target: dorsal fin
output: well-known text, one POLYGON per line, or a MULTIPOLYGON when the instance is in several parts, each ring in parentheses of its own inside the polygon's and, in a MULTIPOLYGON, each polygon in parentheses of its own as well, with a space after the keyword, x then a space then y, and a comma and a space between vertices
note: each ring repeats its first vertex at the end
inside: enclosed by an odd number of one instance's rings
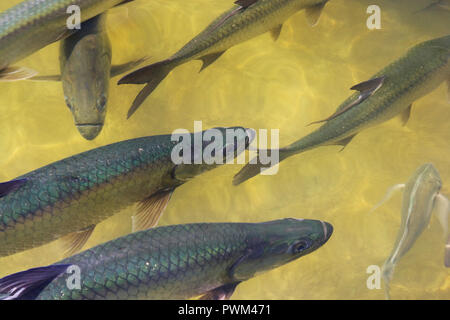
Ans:
POLYGON ((274 41, 277 41, 280 35, 282 28, 283 25, 281 24, 271 30, 270 31, 271 36, 274 41))
POLYGON ((313 26, 317 25, 323 9, 326 3, 322 3, 305 9, 306 16, 308 23, 312 26, 313 26))
POLYGON ((247 8, 255 3, 259 1, 260 0, 239 0, 235 1, 236 6, 237 5, 239 5, 243 8, 247 8))
POLYGON ((0 198, 5 196, 10 193, 18 189, 24 184, 27 182, 27 179, 16 179, 18 180, 7 181, 9 182, 0 183, 0 198))
POLYGON ((317 121, 311 122, 309 125, 328 121, 335 118, 340 115, 344 113, 354 107, 360 104, 364 101, 371 96, 381 88, 384 82, 386 77, 382 75, 382 77, 375 78, 367 81, 362 82, 352 87, 351 90, 355 90, 360 92, 360 95, 352 102, 345 106, 341 108, 329 117, 325 119, 317 121))

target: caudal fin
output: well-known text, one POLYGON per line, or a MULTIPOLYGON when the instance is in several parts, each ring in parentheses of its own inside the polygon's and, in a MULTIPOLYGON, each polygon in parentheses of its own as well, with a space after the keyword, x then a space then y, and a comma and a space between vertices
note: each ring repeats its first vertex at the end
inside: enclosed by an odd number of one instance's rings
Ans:
POLYGON ((133 72, 125 76, 119 80, 118 84, 147 84, 140 92, 135 99, 130 109, 129 109, 127 118, 131 117, 145 100, 176 65, 172 65, 172 60, 166 60, 144 67, 133 72))
POLYGON ((10 275, 0 279, 0 300, 33 300, 44 290, 47 285, 63 272, 65 272, 70 265, 64 264, 66 265, 52 265, 44 267, 35 268, 10 275))
POLYGON ((276 165, 280 162, 293 154, 285 149, 279 149, 277 150, 268 150, 265 153, 269 159, 273 159, 271 152, 278 151, 278 161, 268 163, 267 158, 266 161, 261 161, 262 154, 259 149, 257 157, 251 160, 234 176, 233 181, 233 185, 238 185, 246 181, 264 171, 276 165))

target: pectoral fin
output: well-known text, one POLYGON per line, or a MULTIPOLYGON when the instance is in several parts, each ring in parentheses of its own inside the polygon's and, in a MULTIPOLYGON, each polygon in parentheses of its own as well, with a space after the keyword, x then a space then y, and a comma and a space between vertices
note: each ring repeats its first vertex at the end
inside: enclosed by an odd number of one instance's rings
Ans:
POLYGON ((229 300, 232 295, 234 292, 237 286, 240 282, 234 282, 236 283, 227 284, 220 287, 214 289, 208 292, 199 298, 199 300, 229 300))
POLYGON ((18 180, 7 181, 9 182, 0 183, 0 198, 1 198, 18 189, 27 182, 27 179, 16 179, 18 180))
POLYGON ((308 23, 312 26, 313 26, 317 25, 323 9, 325 5, 325 3, 323 3, 305 9, 306 16, 308 23))
POLYGON ((410 117, 411 113, 412 104, 402 112, 401 117, 402 124, 404 127, 407 123, 410 117))
POLYGON ((42 76, 35 76, 31 78, 30 78, 27 80, 34 81, 61 81, 61 75, 46 75, 42 76))
POLYGON ((95 228, 95 224, 82 230, 68 234, 62 238, 61 237, 64 254, 64 256, 68 257, 76 253, 81 250, 88 240, 92 233, 95 228))
POLYGON ((132 230, 133 232, 141 230, 145 230, 156 226, 162 214, 167 206, 170 199, 173 193, 174 189, 170 189, 168 190, 159 192, 140 202, 138 206, 138 213, 132 217, 132 230))
POLYGON ((348 137, 334 143, 332 144, 335 145, 339 145, 344 147, 340 150, 340 152, 344 150, 345 148, 356 135, 355 133, 354 135, 352 135, 348 137))
POLYGON ((11 66, 4 69, 0 71, 0 81, 16 81, 28 79, 33 77, 37 75, 37 71, 28 68, 11 66))
POLYGON ((385 80, 385 76, 373 79, 358 84, 352 87, 351 90, 356 90, 360 92, 360 94, 355 100, 351 102, 347 105, 342 106, 333 114, 328 118, 310 123, 309 125, 328 121, 335 118, 361 103, 371 96, 381 88, 385 80))
POLYGON ((280 35, 282 28, 282 24, 279 25, 270 31, 272 37, 274 41, 277 41, 280 35))
POLYGON ((203 64, 199 72, 203 71, 205 69, 210 65, 216 61, 219 57, 225 53, 225 51, 220 52, 216 53, 215 53, 204 56, 199 59, 203 62, 203 64))
POLYGON ((445 246, 444 263, 447 268, 450 268, 450 236, 448 227, 450 210, 450 203, 448 199, 444 196, 442 194, 438 194, 435 199, 436 203, 435 210, 436 210, 436 214, 441 225, 443 229, 444 238, 445 242, 445 246))
POLYGON ((130 62, 118 65, 115 65, 111 67, 111 77, 114 77, 131 70, 138 66, 142 63, 149 59, 147 56, 137 60, 131 61, 130 62))
POLYGON ((377 209, 383 204, 387 201, 398 191, 404 188, 405 186, 405 184, 397 184, 389 188, 386 194, 381 201, 376 204, 370 211, 369 213, 371 213, 377 209))

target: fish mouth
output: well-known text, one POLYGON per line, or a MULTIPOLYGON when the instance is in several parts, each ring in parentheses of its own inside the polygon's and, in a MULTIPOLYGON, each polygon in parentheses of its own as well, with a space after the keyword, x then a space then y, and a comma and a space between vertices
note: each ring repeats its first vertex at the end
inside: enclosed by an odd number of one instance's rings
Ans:
POLYGON ((320 221, 322 225, 323 229, 324 238, 323 239, 323 243, 326 243, 329 239, 331 236, 333 232, 333 226, 330 224, 326 222, 322 221, 320 221))
POLYGON ((103 127, 103 123, 84 123, 80 124, 76 124, 76 126, 78 130, 83 137, 88 140, 92 140, 98 136, 103 127))

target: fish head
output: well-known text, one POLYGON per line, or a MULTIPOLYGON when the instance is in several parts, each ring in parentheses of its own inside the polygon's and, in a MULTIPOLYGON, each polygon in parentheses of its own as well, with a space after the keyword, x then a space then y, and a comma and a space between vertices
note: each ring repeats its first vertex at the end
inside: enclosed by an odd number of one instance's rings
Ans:
POLYGON ((441 178, 439 173, 436 167, 431 163, 426 163, 419 167, 416 172, 418 177, 420 177, 421 181, 421 184, 422 188, 426 188, 433 189, 433 192, 438 193, 441 188, 442 184, 441 178))
POLYGON ((255 130, 241 127, 228 127, 226 128, 220 127, 206 130, 201 132, 172 134, 172 139, 180 142, 173 148, 171 157, 172 161, 175 165, 172 175, 175 179, 183 183, 205 172, 215 168, 219 165, 232 162, 234 164, 234 158, 246 150, 256 136, 255 130))
POLYGON ((95 35, 90 35, 85 37, 76 44, 71 52, 70 57, 66 60, 62 74, 62 80, 65 99, 66 104, 72 113, 76 127, 84 138, 88 140, 92 140, 99 134, 102 129, 104 124, 108 99, 111 64, 111 55, 108 46, 101 46, 95 35))
POLYGON ((297 219, 289 218, 287 219, 279 220, 256 224, 253 225, 255 230, 248 242, 249 246, 241 258, 236 261, 230 269, 230 274, 235 280, 242 281, 250 278, 260 273, 273 269, 306 255, 316 250, 326 243, 333 233, 333 229, 332 225, 326 222, 318 220, 297 219))

